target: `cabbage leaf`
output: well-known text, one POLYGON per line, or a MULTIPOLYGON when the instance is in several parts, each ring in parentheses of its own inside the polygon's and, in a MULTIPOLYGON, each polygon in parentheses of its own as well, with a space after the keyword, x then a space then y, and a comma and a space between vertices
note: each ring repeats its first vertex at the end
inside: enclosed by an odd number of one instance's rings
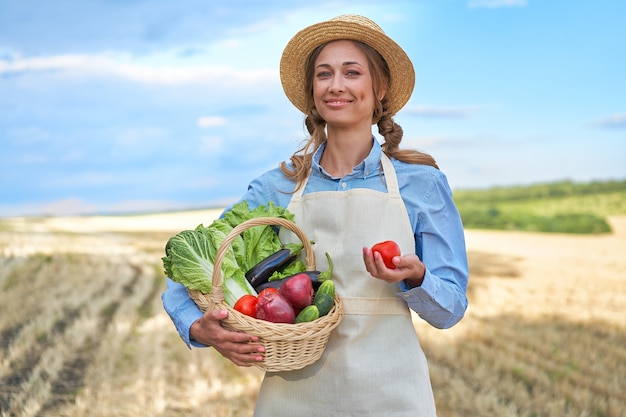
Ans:
MULTIPOLYGON (((174 281, 185 285, 188 289, 201 291, 206 294, 211 293, 213 269, 216 255, 221 244, 234 227, 246 220, 261 217, 281 217, 293 221, 294 215, 283 208, 270 203, 266 206, 260 206, 251 211, 246 201, 242 201, 231 208, 207 227, 201 224, 193 230, 182 231, 168 240, 165 247, 166 256, 162 258, 165 274, 174 281)), ((256 226, 245 230, 232 241, 222 260, 222 285, 225 302, 232 307, 243 294, 257 294, 245 277, 246 272, 264 258, 279 250, 282 245, 274 226, 256 226)))

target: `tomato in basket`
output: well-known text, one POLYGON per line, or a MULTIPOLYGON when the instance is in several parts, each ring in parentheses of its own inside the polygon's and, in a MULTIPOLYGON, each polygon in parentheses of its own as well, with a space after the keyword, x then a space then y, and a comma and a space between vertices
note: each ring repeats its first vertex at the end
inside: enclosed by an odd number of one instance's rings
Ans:
POLYGON ((249 294, 244 295, 238 299, 233 308, 239 312, 247 316, 256 317, 256 310, 258 302, 258 298, 256 296, 249 294))

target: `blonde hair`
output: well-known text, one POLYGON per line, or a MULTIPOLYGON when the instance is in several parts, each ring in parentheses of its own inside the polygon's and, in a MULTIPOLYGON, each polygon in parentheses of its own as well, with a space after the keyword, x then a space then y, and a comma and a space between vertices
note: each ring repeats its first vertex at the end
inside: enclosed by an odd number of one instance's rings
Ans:
MULTIPOLYGON (((386 62, 378 52, 367 44, 357 41, 352 41, 365 55, 368 61, 375 100, 375 106, 372 117, 372 124, 377 124, 379 133, 386 140, 382 145, 382 150, 387 156, 407 163, 428 165, 439 169, 434 158, 428 154, 413 149, 398 149, 403 136, 403 131, 400 125, 393 120, 393 116, 387 109, 388 98, 384 97, 379 101, 381 91, 388 91, 390 76, 389 68, 386 62)), ((309 138, 305 139, 302 146, 291 156, 292 167, 288 166, 286 162, 281 163, 280 168, 284 175, 296 182, 296 189, 300 188, 308 176, 312 163, 313 154, 327 139, 325 130, 326 122, 318 113, 313 101, 313 91, 314 63, 327 42, 314 49, 307 59, 305 69, 305 87, 307 99, 307 115, 305 119, 305 125, 309 134, 309 138)))

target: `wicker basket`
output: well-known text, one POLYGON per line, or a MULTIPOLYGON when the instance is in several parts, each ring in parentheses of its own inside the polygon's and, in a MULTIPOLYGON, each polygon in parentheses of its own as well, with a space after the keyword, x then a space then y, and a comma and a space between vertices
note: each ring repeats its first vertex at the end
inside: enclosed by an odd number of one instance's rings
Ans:
POLYGON ((241 233, 250 227, 270 225, 284 227, 296 234, 303 244, 306 258, 306 269, 310 271, 315 270, 315 257, 310 243, 303 231, 292 222, 286 219, 270 217, 263 217, 246 221, 235 227, 226 237, 218 249, 215 260, 212 281, 212 289, 209 295, 196 290, 188 290, 190 296, 202 311, 219 309, 228 311, 228 316, 222 321, 222 325, 227 329, 239 331, 258 336, 261 344, 265 347, 264 361, 253 364, 263 370, 270 372, 286 371, 300 369, 317 361, 321 356, 325 348, 331 332, 339 323, 343 316, 343 307, 341 299, 336 295, 334 306, 328 314, 310 322, 294 324, 274 323, 254 318, 240 313, 226 304, 223 299, 221 263, 233 240, 241 233))

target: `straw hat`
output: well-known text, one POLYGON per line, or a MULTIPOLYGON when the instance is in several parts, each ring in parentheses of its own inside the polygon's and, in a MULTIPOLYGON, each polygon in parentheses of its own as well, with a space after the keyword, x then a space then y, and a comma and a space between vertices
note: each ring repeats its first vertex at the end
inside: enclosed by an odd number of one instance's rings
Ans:
POLYGON ((374 48, 386 61, 390 70, 390 85, 387 94, 389 101, 388 107, 392 114, 397 113, 407 102, 412 94, 415 78, 413 65, 406 53, 397 43, 387 36, 379 26, 369 19, 358 15, 341 15, 330 20, 312 25, 300 31, 292 38, 284 49, 280 64, 280 72, 281 80, 285 93, 291 102, 303 113, 307 113, 305 87, 305 64, 308 57, 314 49, 320 45, 330 41, 347 39, 360 41, 374 48))

